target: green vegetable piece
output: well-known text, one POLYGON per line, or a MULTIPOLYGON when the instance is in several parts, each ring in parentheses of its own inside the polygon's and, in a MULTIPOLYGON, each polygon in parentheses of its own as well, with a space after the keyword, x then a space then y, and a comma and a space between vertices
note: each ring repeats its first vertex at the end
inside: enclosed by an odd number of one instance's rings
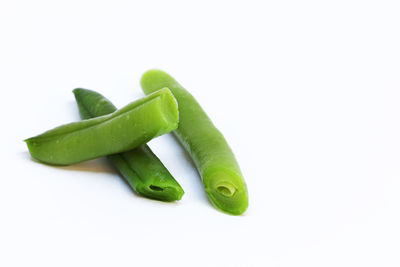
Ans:
POLYGON ((178 128, 174 132, 182 144, 191 156, 201 176, 205 190, 212 204, 217 208, 225 212, 235 215, 241 214, 248 208, 248 198, 246 185, 244 181, 239 167, 232 152, 225 139, 218 129, 214 126, 199 104, 191 94, 184 89, 181 85, 165 72, 158 70, 150 70, 143 74, 141 81, 142 90, 147 94, 153 93, 163 87, 167 87, 171 90, 178 102, 179 108, 180 120, 178 128))
MULTIPOLYGON (((133 189, 133 190, 142 195, 149 198, 165 201, 173 201, 181 199, 184 192, 181 187, 162 163, 146 144, 144 144, 130 151, 107 156, 107 157, 114 166, 122 175, 133 189)), ((117 109, 109 100, 102 95, 92 90, 78 88, 73 90, 80 114, 82 119, 87 119, 108 114, 113 112, 117 109)))
POLYGON ((122 108, 110 114, 95 118, 63 125, 48 131, 40 135, 25 140, 32 157, 44 163, 58 165, 67 165, 107 155, 118 153, 132 149, 151 140, 153 138, 169 132, 177 128, 178 122, 178 110, 177 103, 173 95, 167 88, 164 88, 148 96, 133 102, 122 108))

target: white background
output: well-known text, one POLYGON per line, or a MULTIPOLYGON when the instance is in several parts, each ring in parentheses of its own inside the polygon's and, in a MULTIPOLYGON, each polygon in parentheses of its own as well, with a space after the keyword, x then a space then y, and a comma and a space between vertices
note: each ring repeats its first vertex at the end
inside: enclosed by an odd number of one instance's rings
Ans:
POLYGON ((325 266, 400 266, 400 9, 398 1, 162 1, 3 1, 0 5, 1 175, 0 182, 0 266, 325 266), (149 143, 185 190, 184 198, 176 203, 162 203, 137 196, 102 158, 68 167, 51 167, 32 161, 22 140, 64 123, 80 120, 71 90, 77 86, 98 90, 120 107, 143 95, 139 85, 141 74, 150 68, 160 68, 170 73, 195 96, 227 139, 236 155, 249 188, 250 207, 242 217, 229 216, 214 209, 207 200, 198 176, 186 154, 171 135, 165 135, 149 143))

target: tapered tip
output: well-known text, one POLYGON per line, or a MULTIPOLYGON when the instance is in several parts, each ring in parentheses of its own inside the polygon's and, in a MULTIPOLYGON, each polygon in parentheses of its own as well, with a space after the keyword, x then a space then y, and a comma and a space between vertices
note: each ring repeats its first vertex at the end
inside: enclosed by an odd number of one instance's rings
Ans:
POLYGON ((142 76, 140 80, 140 84, 143 91, 146 95, 158 90, 168 85, 171 85, 171 82, 176 83, 176 81, 167 73, 161 70, 156 69, 153 69, 146 71, 142 76))

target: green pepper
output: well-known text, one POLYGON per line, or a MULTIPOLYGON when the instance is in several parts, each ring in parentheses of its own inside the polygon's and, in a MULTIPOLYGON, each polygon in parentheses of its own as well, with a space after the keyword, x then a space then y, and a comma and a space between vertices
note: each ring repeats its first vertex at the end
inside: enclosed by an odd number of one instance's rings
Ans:
MULTIPOLYGON (((134 191, 146 197, 166 201, 180 200, 184 192, 181 187, 162 163, 146 144, 144 144, 136 148, 127 152, 106 156, 114 166, 123 176, 134 191)), ((78 88, 73 90, 78 107, 80 115, 82 119, 87 119, 112 113, 117 109, 109 100, 102 95, 92 90, 78 88)))
POLYGON ((158 70, 150 70, 143 74, 141 81, 141 86, 145 94, 150 94, 163 87, 167 87, 171 90, 178 102, 180 118, 179 126, 174 132, 178 139, 191 156, 201 176, 205 190, 212 204, 217 208, 225 212, 236 215, 242 214, 248 208, 248 198, 246 185, 244 181, 239 167, 233 154, 224 137, 220 132, 213 124, 199 104, 192 95, 181 86, 181 85, 165 72, 158 70))
POLYGON ((67 165, 107 155, 118 153, 132 149, 149 141, 153 138, 169 132, 177 128, 178 122, 178 109, 176 101, 173 95, 167 88, 164 88, 148 96, 133 102, 122 108, 110 114, 95 118, 63 125, 48 131, 40 135, 25 140, 32 157, 44 163, 58 165, 67 165))

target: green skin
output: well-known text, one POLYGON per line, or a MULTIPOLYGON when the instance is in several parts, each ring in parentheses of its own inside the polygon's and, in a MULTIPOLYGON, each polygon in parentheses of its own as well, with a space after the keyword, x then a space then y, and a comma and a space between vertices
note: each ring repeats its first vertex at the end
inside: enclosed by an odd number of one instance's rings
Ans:
MULTIPOLYGON (((181 199, 184 191, 162 163, 146 144, 144 144, 130 151, 107 156, 116 169, 120 172, 135 192, 149 198, 165 201, 173 201, 181 199)), ((106 98, 102 95, 94 91, 85 89, 78 88, 73 90, 80 114, 82 119, 87 119, 112 113, 118 109, 106 98)))
POLYGON ((127 151, 146 143, 152 139, 176 129, 178 124, 178 109, 176 101, 173 95, 167 88, 164 88, 148 96, 133 102, 122 108, 110 114, 95 118, 63 125, 48 131, 40 135, 25 140, 32 157, 44 163, 56 165, 68 165, 99 157, 122 152, 127 151))
POLYGON ((150 70, 143 74, 141 81, 141 86, 145 94, 150 94, 164 87, 168 87, 172 92, 178 102, 179 108, 180 120, 178 128, 174 132, 181 143, 191 156, 201 176, 205 190, 212 204, 217 208, 229 214, 238 215, 242 214, 248 207, 248 197, 246 185, 243 179, 240 169, 234 156, 224 137, 220 132, 213 124, 199 104, 192 95, 181 86, 181 85, 165 72, 158 70, 150 70))

